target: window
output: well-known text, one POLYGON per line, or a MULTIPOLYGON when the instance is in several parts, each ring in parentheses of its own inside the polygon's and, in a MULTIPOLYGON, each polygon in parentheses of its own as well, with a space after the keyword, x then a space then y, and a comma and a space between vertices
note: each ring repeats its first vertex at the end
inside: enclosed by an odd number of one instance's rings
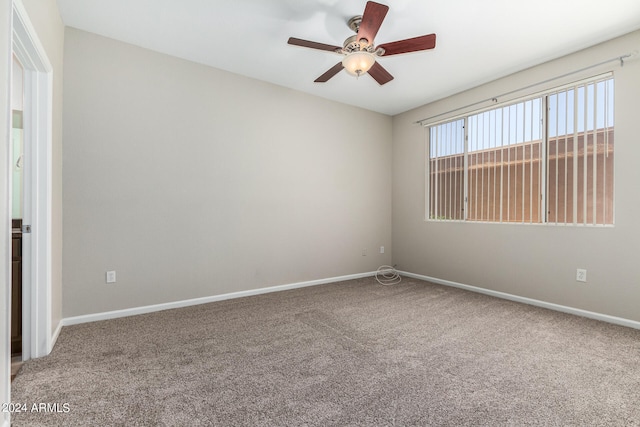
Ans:
POLYGON ((607 76, 558 89, 533 98, 505 106, 471 114, 463 118, 429 127, 429 158, 427 164, 428 189, 427 206, 428 218, 434 220, 602 225, 613 224, 614 215, 613 154, 614 143, 613 78, 607 76))

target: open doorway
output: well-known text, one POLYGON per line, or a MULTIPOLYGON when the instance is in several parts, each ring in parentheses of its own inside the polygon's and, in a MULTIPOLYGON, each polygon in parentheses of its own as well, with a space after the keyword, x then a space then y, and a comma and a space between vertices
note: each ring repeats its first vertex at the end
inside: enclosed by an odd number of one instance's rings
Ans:
MULTIPOLYGON (((21 112, 11 119, 20 120, 21 129, 17 132, 14 125, 12 132, 20 133, 22 138, 20 189, 21 196, 15 195, 21 202, 15 202, 12 193, 12 211, 19 205, 21 240, 22 304, 20 348, 22 361, 50 353, 53 343, 53 333, 51 325, 51 219, 52 127, 52 67, 21 2, 14 1, 12 15, 12 50, 15 60, 12 65, 12 74, 22 74, 22 94, 11 95, 12 109, 16 104, 13 98, 22 99, 21 112)), ((12 144, 9 168, 13 171, 15 154, 12 144)), ((12 182, 16 179, 11 174, 12 182)))
POLYGON ((24 69, 14 54, 12 64, 12 89, 11 98, 12 120, 11 138, 12 158, 11 172, 12 176, 11 198, 12 230, 11 310, 11 377, 14 378, 22 362, 22 325, 23 305, 22 290, 23 280, 22 264, 23 245, 22 247, 24 194, 24 124, 23 120, 24 114, 24 69))

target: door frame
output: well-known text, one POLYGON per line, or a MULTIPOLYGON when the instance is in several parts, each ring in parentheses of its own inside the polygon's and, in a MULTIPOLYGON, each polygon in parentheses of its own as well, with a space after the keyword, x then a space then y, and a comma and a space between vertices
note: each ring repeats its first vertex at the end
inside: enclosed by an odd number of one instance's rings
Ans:
POLYGON ((24 171, 23 224, 31 224, 31 233, 23 233, 23 327, 22 336, 23 342, 22 359, 27 360, 49 354, 53 345, 51 294, 52 280, 52 124, 53 86, 53 68, 23 5, 21 0, 12 0, 12 50, 24 68, 24 171))

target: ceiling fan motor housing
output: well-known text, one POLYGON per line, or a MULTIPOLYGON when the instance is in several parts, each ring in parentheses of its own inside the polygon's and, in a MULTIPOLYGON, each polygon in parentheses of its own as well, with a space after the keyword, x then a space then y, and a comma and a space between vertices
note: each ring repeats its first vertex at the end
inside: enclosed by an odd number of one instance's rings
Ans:
POLYGON ((357 40, 357 35, 353 35, 344 40, 342 52, 346 54, 359 51, 366 51, 372 53, 374 52, 374 46, 371 44, 364 44, 357 40))
POLYGON ((362 16, 355 16, 348 21, 348 27, 356 33, 356 34, 345 39, 341 53, 346 54, 357 52, 368 52, 377 56, 381 56, 384 55, 384 49, 380 48, 376 49, 372 42, 365 39, 358 40, 357 35, 362 20, 362 16))

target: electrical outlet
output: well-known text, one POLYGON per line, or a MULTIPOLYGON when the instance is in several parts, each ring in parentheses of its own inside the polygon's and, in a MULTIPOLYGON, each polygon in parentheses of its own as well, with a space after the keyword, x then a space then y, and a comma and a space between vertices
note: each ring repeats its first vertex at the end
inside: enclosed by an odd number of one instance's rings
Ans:
POLYGON ((107 271, 106 274, 106 283, 115 283, 116 281, 116 271, 107 271))
POLYGON ((576 281, 581 282, 587 282, 587 270, 578 268, 576 271, 576 281))
POLYGON ((367 250, 368 249, 364 248, 362 250, 362 256, 366 256, 367 254, 367 250))
POLYGON ((380 254, 384 254, 385 250, 384 246, 380 246, 380 254))

